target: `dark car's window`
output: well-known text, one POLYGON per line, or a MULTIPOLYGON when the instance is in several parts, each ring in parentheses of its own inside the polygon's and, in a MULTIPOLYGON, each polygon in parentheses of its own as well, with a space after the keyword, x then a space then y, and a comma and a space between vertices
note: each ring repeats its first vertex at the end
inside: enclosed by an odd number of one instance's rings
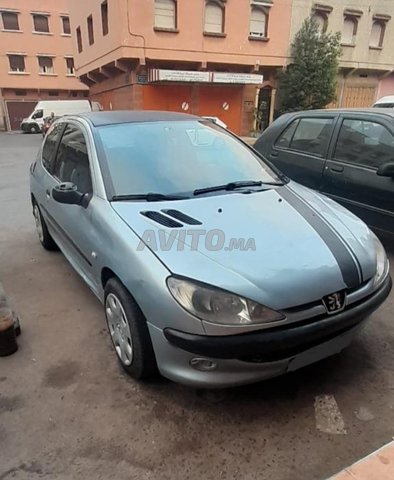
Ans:
POLYGON ((295 120, 289 125, 287 127, 277 140, 275 144, 275 146, 283 148, 289 148, 295 132, 299 119, 295 120))
POLYGON ((92 193, 92 185, 86 141, 82 131, 77 127, 73 125, 68 125, 63 134, 58 150, 54 174, 61 182, 70 182, 76 185, 80 193, 92 193))
POLYGON ((186 120, 188 121, 178 121, 117 124, 98 128, 113 186, 115 195, 142 194, 157 192, 166 194, 190 192, 196 189, 226 184, 230 182, 252 180, 267 182, 276 182, 280 181, 274 172, 255 154, 230 134, 209 121, 186 120))
POLYGON ((353 119, 345 119, 341 127, 334 156, 335 159, 373 168, 377 168, 382 164, 394 160, 394 137, 386 127, 379 123, 369 121, 353 119))
POLYGON ((54 154, 58 140, 64 125, 62 124, 58 124, 54 126, 53 130, 48 133, 45 140, 42 150, 42 161, 44 166, 48 171, 52 173, 55 158, 54 154))
POLYGON ((322 156, 325 154, 331 136, 333 120, 332 118, 302 118, 298 124, 290 145, 290 149, 315 155, 322 156))
POLYGON ((394 108, 394 103, 383 103, 379 104, 375 104, 374 107, 375 108, 394 108))

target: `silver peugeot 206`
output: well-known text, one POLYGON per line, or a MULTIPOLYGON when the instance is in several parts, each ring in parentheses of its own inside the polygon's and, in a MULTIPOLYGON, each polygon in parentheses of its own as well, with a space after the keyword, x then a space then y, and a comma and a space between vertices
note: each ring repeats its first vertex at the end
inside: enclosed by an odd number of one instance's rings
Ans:
POLYGON ((234 135, 211 122, 194 116, 173 113, 124 111, 90 113, 58 119, 50 128, 31 170, 31 200, 39 239, 45 249, 59 248, 103 304, 109 331, 118 358, 125 371, 138 380, 159 373, 172 380, 197 387, 225 387, 255 382, 292 371, 339 352, 347 346, 366 319, 387 297, 391 288, 388 259, 380 242, 364 223, 330 199, 290 181, 234 135))

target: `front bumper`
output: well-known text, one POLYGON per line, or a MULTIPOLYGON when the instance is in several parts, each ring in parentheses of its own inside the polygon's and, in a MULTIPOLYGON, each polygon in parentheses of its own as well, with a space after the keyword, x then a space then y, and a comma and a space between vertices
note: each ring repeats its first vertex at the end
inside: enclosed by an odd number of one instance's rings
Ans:
POLYGON ((294 370, 340 352, 344 348, 349 345, 356 332, 367 317, 380 306, 390 293, 392 285, 389 275, 380 288, 369 296, 352 305, 349 309, 336 315, 267 330, 243 334, 223 336, 206 336, 190 334, 167 328, 163 331, 149 324, 152 340, 161 373, 165 376, 180 383, 207 388, 215 388, 232 386, 255 382, 283 374, 290 370, 294 370), (210 371, 198 371, 190 366, 190 360, 199 357, 214 361, 218 367, 210 371))

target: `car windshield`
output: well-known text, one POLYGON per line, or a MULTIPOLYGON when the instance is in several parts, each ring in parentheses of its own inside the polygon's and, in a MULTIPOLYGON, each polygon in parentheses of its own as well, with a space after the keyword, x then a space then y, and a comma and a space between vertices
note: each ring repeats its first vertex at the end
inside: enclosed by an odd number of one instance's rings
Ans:
POLYGON ((114 196, 154 193, 169 194, 190 193, 198 189, 216 186, 231 182, 250 181, 260 181, 264 183, 280 183, 281 179, 256 155, 230 134, 208 121, 186 121, 127 123, 99 127, 98 130, 112 182, 114 196))

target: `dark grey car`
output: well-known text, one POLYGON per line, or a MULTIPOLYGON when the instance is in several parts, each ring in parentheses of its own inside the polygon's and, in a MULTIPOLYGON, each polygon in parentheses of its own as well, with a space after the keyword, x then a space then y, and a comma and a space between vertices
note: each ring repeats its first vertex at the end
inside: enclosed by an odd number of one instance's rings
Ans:
POLYGON ((365 221, 371 227, 394 233, 394 109, 343 109, 341 110, 322 110, 298 112, 284 115, 275 121, 256 142, 255 148, 284 173, 294 180, 329 196, 343 205, 365 221))

